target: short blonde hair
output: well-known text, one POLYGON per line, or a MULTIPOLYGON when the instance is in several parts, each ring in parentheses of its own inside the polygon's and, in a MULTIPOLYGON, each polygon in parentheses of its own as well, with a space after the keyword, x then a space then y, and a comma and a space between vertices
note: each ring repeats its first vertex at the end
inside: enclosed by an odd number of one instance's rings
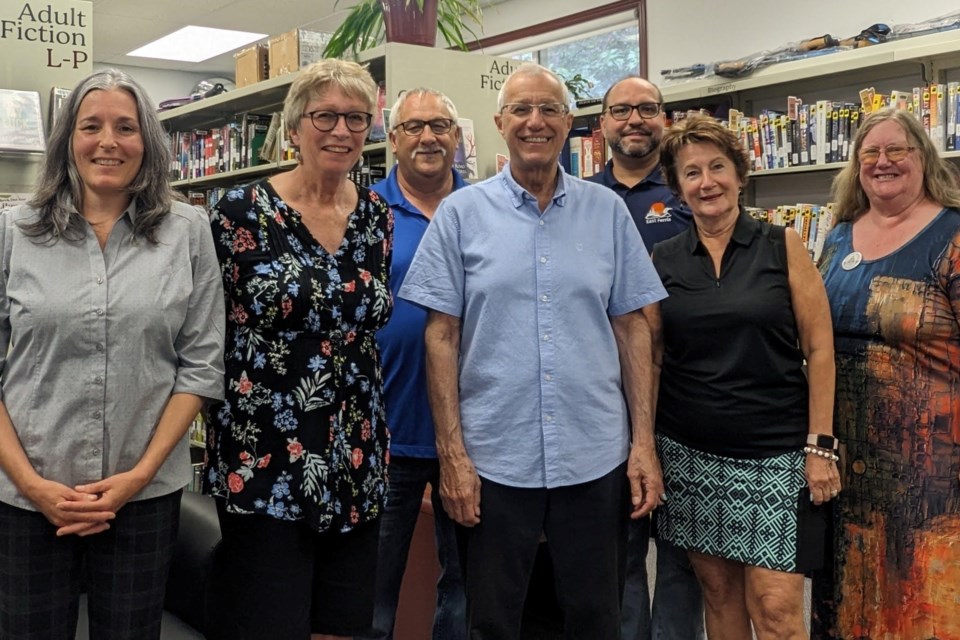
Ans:
POLYGON ((319 96, 332 87, 337 87, 346 95, 363 101, 368 112, 372 113, 377 103, 377 85, 366 68, 355 62, 336 59, 323 59, 304 68, 292 84, 284 102, 283 115, 288 131, 299 132, 301 119, 307 104, 313 98, 319 96))
POLYGON ((834 223, 853 221, 868 210, 870 206, 869 200, 861 184, 859 175, 861 166, 859 155, 864 139, 871 130, 883 122, 892 121, 899 125, 905 133, 909 145, 916 147, 920 157, 924 194, 941 206, 960 208, 960 188, 948 161, 943 159, 916 117, 906 110, 888 107, 869 114, 861 124, 851 149, 849 161, 834 179, 832 187, 835 205, 834 223))

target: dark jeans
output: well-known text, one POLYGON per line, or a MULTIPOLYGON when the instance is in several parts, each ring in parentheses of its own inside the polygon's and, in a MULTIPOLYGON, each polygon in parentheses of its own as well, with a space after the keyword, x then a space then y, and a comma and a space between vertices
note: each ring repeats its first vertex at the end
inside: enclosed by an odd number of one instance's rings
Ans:
POLYGON ((164 593, 178 527, 181 491, 161 497, 128 503, 119 512, 106 531, 86 537, 72 536, 56 537, 56 528, 40 513, 0 503, 0 637, 4 640, 28 639, 71 640, 75 637, 81 588, 86 588, 90 637, 100 640, 147 640, 160 637, 164 593))
POLYGON ((405 457, 391 457, 389 465, 389 486, 386 508, 381 519, 379 554, 373 629, 362 637, 379 639, 392 639, 399 596, 411 541, 419 514, 426 485, 430 484, 432 488, 431 500, 434 512, 435 537, 440 567, 432 640, 463 640, 466 636, 465 610, 466 606, 462 575, 458 555, 455 524, 444 511, 439 494, 439 464, 437 460, 405 457))
POLYGON ((649 548, 651 519, 630 520, 627 548, 626 579, 622 607, 621 632, 622 640, 703 640, 705 636, 703 621, 703 609, 702 592, 685 551, 666 541, 657 540, 657 562, 652 617, 651 612, 646 559, 649 548))
POLYGON ((457 527, 465 552, 460 556, 465 566, 468 628, 470 640, 509 640, 519 638, 523 608, 541 534, 545 534, 553 565, 558 600, 564 615, 564 638, 568 640, 618 640, 629 494, 624 463, 601 478, 577 485, 548 489, 528 489, 505 486, 481 477, 481 523, 473 528, 457 527))

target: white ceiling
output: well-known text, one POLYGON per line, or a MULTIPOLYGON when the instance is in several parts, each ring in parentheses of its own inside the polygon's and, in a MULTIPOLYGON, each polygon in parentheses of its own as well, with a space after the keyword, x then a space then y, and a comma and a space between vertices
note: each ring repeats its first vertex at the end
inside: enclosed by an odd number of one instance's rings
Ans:
POLYGON ((127 52, 188 25, 222 28, 276 35, 297 27, 321 31, 333 31, 342 20, 347 9, 354 4, 355 0, 343 0, 334 8, 335 0, 93 0, 93 56, 96 63, 134 66, 202 73, 234 74, 233 51, 199 63, 176 62, 125 56, 127 52))

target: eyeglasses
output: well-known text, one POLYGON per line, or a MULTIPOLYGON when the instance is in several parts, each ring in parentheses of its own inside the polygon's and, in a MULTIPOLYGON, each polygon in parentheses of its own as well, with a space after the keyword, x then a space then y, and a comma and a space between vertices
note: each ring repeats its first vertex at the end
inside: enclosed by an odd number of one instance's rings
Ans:
POLYGON ((511 115, 520 118, 526 118, 530 116, 536 108, 539 112, 542 118, 558 118, 566 115, 569 111, 569 107, 562 103, 547 103, 539 104, 517 103, 507 103, 502 106, 501 113, 505 111, 511 115))
POLYGON ((661 105, 658 103, 641 103, 636 105, 624 104, 618 104, 609 106, 607 110, 610 115, 614 120, 621 121, 628 121, 635 109, 642 119, 652 119, 661 113, 661 105))
POLYGON ((339 120, 342 116, 348 130, 352 132, 358 133, 366 131, 371 125, 373 116, 369 113, 356 111, 343 113, 322 110, 305 113, 301 116, 304 118, 309 118, 316 129, 321 132, 328 132, 332 130, 336 127, 339 120))
POLYGON ((906 158, 908 154, 917 148, 912 146, 890 145, 883 148, 872 147, 866 148, 860 150, 858 156, 860 163, 864 165, 875 165, 879 160, 880 154, 883 153, 889 162, 898 162, 906 158))
POLYGON ((443 118, 438 118, 427 121, 413 119, 395 125, 394 129, 402 129, 407 135, 414 136, 421 135, 425 127, 429 126, 433 134, 438 135, 443 135, 449 132, 456 123, 451 119, 443 118))

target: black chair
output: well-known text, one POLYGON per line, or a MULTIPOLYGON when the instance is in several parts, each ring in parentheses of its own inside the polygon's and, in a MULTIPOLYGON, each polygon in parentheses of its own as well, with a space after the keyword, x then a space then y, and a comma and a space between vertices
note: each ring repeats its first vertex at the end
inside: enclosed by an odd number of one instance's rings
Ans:
MULTIPOLYGON (((161 637, 164 640, 199 640, 214 637, 214 627, 213 612, 217 610, 214 602, 217 592, 215 588, 215 578, 219 573, 218 550, 221 538, 215 503, 213 498, 193 492, 184 492, 181 503, 179 534, 173 557, 165 595, 161 637)), ((82 595, 76 640, 89 640, 85 596, 82 595)))

